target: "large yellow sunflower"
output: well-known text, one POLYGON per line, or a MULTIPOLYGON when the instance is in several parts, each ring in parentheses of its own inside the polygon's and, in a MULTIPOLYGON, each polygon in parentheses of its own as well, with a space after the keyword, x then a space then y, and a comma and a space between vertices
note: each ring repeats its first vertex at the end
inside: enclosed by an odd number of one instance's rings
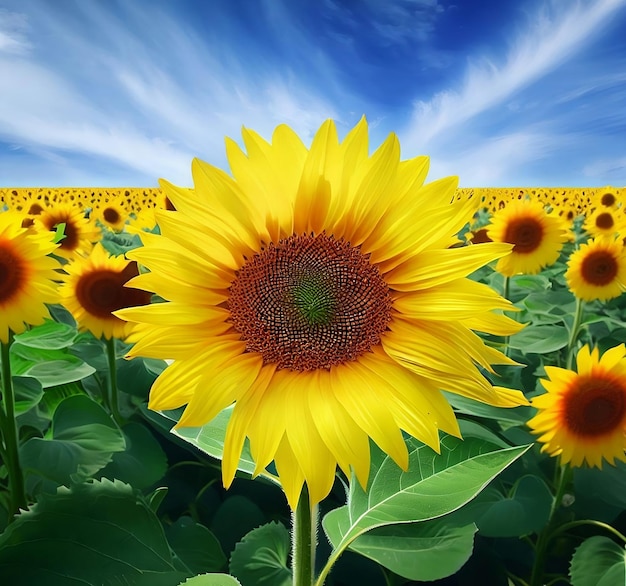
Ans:
POLYGON ((20 333, 26 329, 26 325, 37 325, 42 323, 46 317, 50 317, 46 304, 56 303, 58 298, 55 280, 58 276, 54 269, 59 267, 58 261, 48 255, 58 247, 52 241, 51 234, 39 234, 21 227, 22 215, 12 212, 0 212, 0 341, 8 344, 9 332, 20 333))
POLYGON ((626 250, 621 240, 604 237, 598 237, 584 244, 577 250, 572 253, 568 261, 565 276, 568 287, 576 297, 585 301, 592 301, 597 299, 604 301, 620 296, 626 289, 626 250))
POLYGON ((577 468, 586 463, 591 466, 601 468, 603 459, 613 464, 615 459, 626 461, 626 347, 622 344, 608 350, 600 358, 597 347, 592 352, 587 345, 580 349, 577 356, 577 372, 550 366, 544 367, 550 380, 540 380, 548 393, 533 398, 532 403, 540 412, 527 423, 535 434, 539 435, 538 441, 543 444, 542 451, 547 452, 552 456, 560 456, 562 463, 569 463, 577 468))
POLYGON ((626 229, 626 221, 623 214, 618 209, 604 206, 600 206, 586 217, 583 227, 586 231, 593 236, 606 236, 611 238, 619 234, 623 234, 626 229))
POLYGON ((568 236, 565 224, 559 216, 546 213, 543 203, 525 199, 520 201, 512 201, 503 208, 495 212, 487 229, 487 235, 495 242, 511 243, 514 247, 511 254, 500 259, 496 266, 496 270, 506 276, 512 276, 516 274, 536 274, 544 267, 554 263, 558 258, 561 249, 568 236))
POLYGON ((227 152, 232 175, 198 160, 192 161, 193 191, 163 181, 161 186, 177 211, 157 211, 161 235, 142 233, 144 246, 127 254, 152 271, 134 278, 131 285, 157 293, 168 302, 117 313, 139 324, 129 339, 136 342, 130 354, 173 359, 152 387, 149 407, 158 410, 187 406, 177 426, 201 426, 235 402, 225 439, 222 476, 226 487, 232 482, 246 435, 259 473, 274 461, 290 505, 295 506, 306 481, 312 502, 319 502, 331 490, 337 465, 348 475, 352 468, 363 487, 368 482, 370 437, 405 470, 409 462, 402 429, 438 450, 438 430, 460 434, 455 417, 440 388, 495 405, 514 406, 526 402, 521 392, 493 388, 476 367, 512 361, 486 345, 473 330, 507 336, 521 327, 499 312, 512 306, 488 287, 465 278, 475 269, 510 252, 510 244, 490 243, 453 249, 457 233, 473 215, 475 204, 466 198, 455 202, 456 177, 423 185, 429 164, 426 156, 400 162, 400 146, 394 133, 369 157, 367 124, 364 119, 339 142, 333 121, 323 123, 308 150, 289 126, 277 126, 271 144, 249 129, 242 132, 247 153, 227 139, 227 152))
POLYGON ((150 304, 151 295, 143 291, 125 287, 126 282, 138 275, 137 263, 126 259, 122 256, 110 256, 101 244, 96 244, 88 257, 75 256, 64 268, 66 272, 63 285, 59 289, 60 301, 72 314, 81 329, 90 331, 97 337, 124 339, 131 330, 133 325, 114 315, 114 311, 124 308, 150 304))

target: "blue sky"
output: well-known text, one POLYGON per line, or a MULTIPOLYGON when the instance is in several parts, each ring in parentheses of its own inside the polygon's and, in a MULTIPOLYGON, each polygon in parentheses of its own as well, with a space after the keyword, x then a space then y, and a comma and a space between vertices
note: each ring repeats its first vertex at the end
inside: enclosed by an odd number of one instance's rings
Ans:
POLYGON ((341 137, 365 114, 369 122, 374 147, 391 131, 399 135, 404 159, 424 153, 431 156, 430 179, 459 174, 461 186, 626 186, 626 0, 0 0, 0 186, 156 186, 160 176, 182 185, 191 185, 190 163, 194 155, 225 168, 224 135, 239 139, 241 126, 252 127, 268 139, 276 124, 289 123, 308 143, 324 118, 335 118, 341 137))

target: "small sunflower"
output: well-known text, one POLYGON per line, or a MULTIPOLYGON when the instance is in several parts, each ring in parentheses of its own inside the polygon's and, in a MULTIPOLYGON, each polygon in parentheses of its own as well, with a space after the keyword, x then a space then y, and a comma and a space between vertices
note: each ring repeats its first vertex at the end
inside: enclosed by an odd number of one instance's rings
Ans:
POLYGON ((600 206, 592 213, 588 215, 584 222, 583 227, 587 232, 593 236, 606 236, 611 238, 623 232, 626 226, 623 213, 614 208, 600 206))
POLYGON ((550 366, 544 367, 550 380, 540 380, 547 393, 533 398, 532 405, 540 411, 527 423, 538 437, 538 441, 543 444, 542 451, 561 458, 562 463, 568 463, 577 468, 585 463, 593 467, 602 468, 603 459, 613 464, 616 459, 626 462, 626 347, 622 344, 608 350, 600 358, 597 347, 592 352, 587 345, 580 349, 577 356, 577 372, 550 366))
POLYGON ((90 218, 93 222, 99 223, 106 228, 118 232, 122 231, 126 223, 130 218, 130 214, 127 208, 121 198, 98 202, 93 206, 90 218))
POLYGON ((110 256, 100 243, 96 244, 88 257, 76 257, 63 267, 66 272, 63 285, 59 288, 60 301, 72 314, 81 329, 91 331, 95 337, 115 338, 124 339, 132 329, 132 325, 113 314, 114 310, 143 305, 150 303, 151 294, 124 286, 132 278, 138 275, 137 262, 127 260, 122 256, 110 256))
POLYGON ((565 277, 569 289, 576 297, 585 301, 592 301, 597 299, 604 301, 617 297, 626 290, 626 250, 621 240, 611 238, 599 237, 579 246, 581 247, 572 253, 568 261, 565 277))
POLYGON ((455 199, 456 177, 424 185, 429 162, 426 156, 400 162, 400 145, 394 133, 370 156, 365 118, 340 143, 332 120, 321 125, 309 150, 288 126, 278 126, 270 144, 251 130, 242 131, 247 154, 229 139, 226 145, 232 176, 202 161, 192 161, 193 191, 162 181, 162 189, 176 210, 156 212, 161 234, 142 233, 143 246, 127 254, 152 271, 136 277, 130 285, 156 293, 167 302, 118 312, 123 318, 139 323, 128 340, 137 342, 129 354, 173 359, 152 387, 149 406, 156 410, 187 406, 177 426, 202 426, 234 402, 225 438, 222 472, 226 487, 232 482, 246 436, 259 474, 273 461, 290 504, 294 508, 306 481, 312 503, 321 501, 332 488, 337 464, 348 476, 352 469, 362 486, 366 486, 370 467, 369 437, 406 470, 409 460, 402 429, 438 451, 440 429, 458 436, 459 430, 453 411, 440 391, 444 389, 494 405, 513 406, 526 403, 521 392, 494 388, 476 367, 513 361, 484 343, 475 331, 499 334, 518 331, 520 326, 500 312, 513 306, 488 287, 466 278, 473 270, 510 252, 509 244, 489 243, 457 248, 457 235, 474 213, 476 204, 468 198, 455 199))
POLYGON ((568 233, 562 220, 558 216, 546 213, 543 204, 526 199, 518 201, 512 201, 505 207, 495 212, 487 229, 487 235, 495 242, 508 243, 513 244, 513 249, 511 254, 500 259, 496 266, 496 270, 506 276, 512 276, 516 274, 537 274, 542 268, 554 263, 558 259, 562 246, 568 238, 568 233))
POLYGON ((39 325, 50 315, 45 304, 57 303, 58 297, 55 280, 58 276, 54 269, 59 267, 58 261, 48 255, 56 249, 57 245, 52 242, 49 234, 40 234, 21 227, 22 215, 11 212, 0 212, 0 342, 7 343, 9 339, 9 332, 20 333, 26 329, 26 325, 39 325))
POLYGON ((82 209, 70 204, 53 204, 47 208, 36 218, 35 223, 39 230, 48 231, 55 231, 60 224, 64 224, 64 238, 59 242, 59 246, 55 253, 65 258, 72 258, 76 255, 88 253, 94 243, 100 239, 101 234, 99 229, 85 217, 82 209))

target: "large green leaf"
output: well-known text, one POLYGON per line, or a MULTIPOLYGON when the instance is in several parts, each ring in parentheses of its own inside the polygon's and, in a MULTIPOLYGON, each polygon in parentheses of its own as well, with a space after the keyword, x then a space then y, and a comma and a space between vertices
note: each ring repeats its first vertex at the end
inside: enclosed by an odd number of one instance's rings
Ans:
MULTIPOLYGON (((229 407, 221 412, 211 421, 202 427, 196 428, 190 428, 188 427, 171 430, 176 436, 195 446, 202 451, 215 458, 221 460, 223 456, 224 445, 224 441, 226 430, 232 411, 233 407, 229 407)), ((250 452, 247 442, 245 443, 239 463, 238 470, 243 472, 252 475, 255 468, 255 464, 250 452)), ((278 478, 274 475, 266 471, 259 475, 278 484, 278 478)), ((168 416, 167 411, 163 415, 168 416)))
POLYGON ((49 586, 84 586, 88 584, 167 585, 175 586, 191 574, 176 570, 169 547, 159 521, 139 493, 123 483, 104 480, 75 485, 70 490, 62 486, 55 495, 44 494, 38 503, 18 516, 0 537, 0 573, 4 584, 18 586, 34 584, 49 586))
POLYGON ((609 538, 601 536, 594 536, 584 541, 576 550, 572 558, 570 569, 570 578, 573 586, 614 586, 626 584, 626 553, 624 547, 621 547, 609 538))
POLYGON ((510 347, 528 353, 536 353, 541 354, 553 352, 567 346, 569 339, 569 334, 566 328, 556 325, 539 325, 537 326, 528 326, 518 333, 511 337, 509 343, 510 347))
POLYGON ((43 389, 41 383, 36 379, 32 377, 20 376, 16 376, 12 378, 15 397, 15 411, 16 415, 20 415, 28 411, 38 404, 43 396, 43 389))
POLYGON ((46 320, 43 324, 15 336, 15 342, 24 346, 41 349, 62 349, 71 346, 77 335, 76 327, 66 324, 50 320, 46 320))
POLYGON ((187 579, 178 586, 241 586, 240 582, 235 578, 226 574, 203 574, 187 579))
POLYGON ((290 549, 290 536, 284 525, 273 522, 257 528, 248 533, 236 546, 231 556, 230 565, 230 572, 244 584, 253 585, 290 586, 292 582, 291 572, 287 566, 290 549))
POLYGON ((167 470, 167 458, 159 443, 145 426, 138 423, 131 422, 123 426, 122 431, 124 435, 126 447, 125 451, 113 453, 112 460, 101 472, 102 476, 112 479, 116 478, 130 484, 135 488, 142 489, 150 487, 164 476, 167 470))
POLYGON ((58 349, 43 349, 14 343, 11 348, 11 363, 13 375, 27 375, 37 378, 44 388, 60 385, 80 380, 94 373, 95 369, 76 356, 70 354, 66 348, 58 349))
POLYGON ((73 480, 80 480, 88 478, 107 464, 115 452, 122 452, 125 448, 125 440, 121 431, 102 407, 85 395, 73 395, 61 401, 55 411, 52 422, 51 438, 31 438, 24 443, 21 449, 21 460, 31 492, 40 483, 46 481, 49 489, 51 481, 58 485, 63 484, 68 485, 73 480))
POLYGON ((473 549, 473 540, 477 527, 472 524, 461 526, 444 517, 436 520, 408 524, 387 526, 375 529, 359 537, 350 545, 350 549, 370 558, 401 576, 412 580, 427 581, 439 580, 457 572, 471 556, 473 549))
POLYGON ((471 437, 464 441, 450 436, 444 436, 441 441, 441 454, 437 454, 430 448, 414 440, 409 440, 409 467, 407 472, 403 471, 385 454, 373 445, 370 480, 367 492, 363 491, 355 477, 351 480, 348 504, 330 512, 323 518, 323 527, 335 550, 344 549, 358 537, 375 528, 394 524, 424 521, 440 517, 457 509, 472 499, 497 475, 527 450, 530 446, 495 449, 491 442, 471 437))
POLYGON ((169 543, 176 555, 193 573, 208 572, 215 572, 225 568, 227 560, 216 537, 205 527, 197 523, 189 517, 181 517, 173 524, 166 528, 166 535, 169 543))
MULTIPOLYGON (((490 504, 483 502, 478 505, 476 523, 482 535, 490 537, 516 537, 538 532, 544 527, 548 520, 552 504, 552 493, 543 480, 533 475, 526 475, 519 479, 510 495, 506 496, 494 490, 490 493, 494 498, 490 504)), ((471 502, 468 507, 472 508, 471 502)))

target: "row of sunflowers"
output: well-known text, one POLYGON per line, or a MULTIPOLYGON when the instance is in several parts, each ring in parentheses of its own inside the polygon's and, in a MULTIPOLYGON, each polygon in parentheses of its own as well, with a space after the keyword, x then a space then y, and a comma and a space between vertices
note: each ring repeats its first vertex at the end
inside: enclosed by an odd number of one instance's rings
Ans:
POLYGON ((288 126, 277 127, 271 142, 244 128, 244 149, 227 140, 230 174, 195 159, 192 166, 194 188, 182 188, 163 181, 160 189, 0 188, 0 332, 2 375, 0 499, 0 575, 10 584, 334 585, 467 584, 615 584, 626 575, 623 549, 626 542, 626 328, 622 293, 626 288, 626 188, 458 189, 455 177, 426 183, 427 157, 400 161, 398 140, 393 134, 370 155, 364 119, 340 142, 331 121, 325 123, 307 148, 288 126))

